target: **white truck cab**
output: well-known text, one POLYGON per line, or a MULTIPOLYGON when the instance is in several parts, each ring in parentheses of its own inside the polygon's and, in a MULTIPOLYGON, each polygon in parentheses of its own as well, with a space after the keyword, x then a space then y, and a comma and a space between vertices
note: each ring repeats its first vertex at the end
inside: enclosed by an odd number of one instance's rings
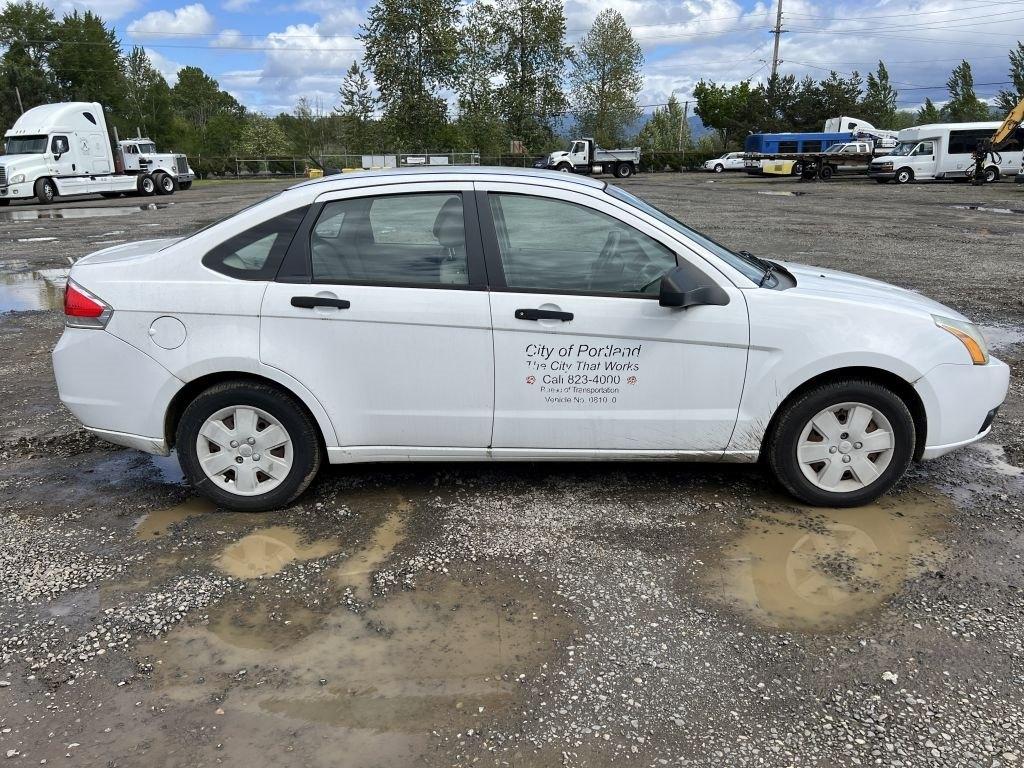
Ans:
MULTIPOLYGON (((990 138, 1001 125, 998 121, 987 122, 932 124, 905 129, 899 132, 899 144, 891 154, 873 159, 868 174, 881 183, 893 180, 900 184, 921 180, 953 178, 969 178, 973 176, 975 164, 973 153, 979 140, 990 138)), ((998 158, 990 158, 985 170, 986 181, 995 181, 1002 175, 1010 175, 1020 166, 1024 155, 1020 142, 1013 142, 998 153, 998 158)))
POLYGON ((59 196, 90 194, 114 196, 126 193, 153 194, 170 194, 179 188, 188 188, 195 177, 184 155, 155 154, 155 145, 146 138, 120 142, 117 157, 113 154, 102 106, 98 103, 68 102, 35 107, 22 114, 5 136, 5 153, 0 156, 0 205, 6 205, 11 200, 35 198, 44 203, 52 202, 59 196), (122 162, 125 152, 138 157, 134 163, 122 162))
POLYGON ((611 173, 618 178, 626 178, 635 174, 640 162, 640 147, 607 150, 598 146, 593 138, 585 137, 574 140, 567 150, 553 152, 544 160, 537 163, 536 167, 554 170, 587 174, 611 173))

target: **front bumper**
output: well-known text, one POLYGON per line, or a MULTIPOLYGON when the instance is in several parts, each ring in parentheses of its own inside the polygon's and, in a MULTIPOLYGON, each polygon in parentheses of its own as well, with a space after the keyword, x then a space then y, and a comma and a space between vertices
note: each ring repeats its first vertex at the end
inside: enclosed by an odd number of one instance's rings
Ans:
POLYGON ((896 170, 891 170, 883 171, 868 167, 868 176, 872 178, 891 180, 895 178, 896 174, 896 170))
POLYGON ((1002 404, 1008 391, 1009 367, 997 358, 990 357, 989 363, 983 366, 964 364, 946 364, 937 366, 913 385, 924 403, 928 423, 925 449, 921 458, 932 459, 982 439, 989 433, 995 410, 1002 404))

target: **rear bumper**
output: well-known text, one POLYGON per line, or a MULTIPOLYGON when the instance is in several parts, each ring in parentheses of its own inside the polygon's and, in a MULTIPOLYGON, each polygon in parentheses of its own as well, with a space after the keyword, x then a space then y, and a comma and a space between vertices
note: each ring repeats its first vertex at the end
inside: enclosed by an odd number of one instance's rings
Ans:
POLYGON ((110 442, 154 453, 166 454, 165 417, 172 397, 185 384, 153 359, 136 348, 103 330, 66 328, 52 354, 53 367, 61 401, 88 430, 110 442))
POLYGON ((990 358, 989 363, 983 366, 964 364, 940 364, 914 384, 925 406, 928 424, 927 442, 922 459, 932 459, 984 438, 990 431, 994 412, 1004 401, 1008 390, 1009 367, 997 358, 990 358))

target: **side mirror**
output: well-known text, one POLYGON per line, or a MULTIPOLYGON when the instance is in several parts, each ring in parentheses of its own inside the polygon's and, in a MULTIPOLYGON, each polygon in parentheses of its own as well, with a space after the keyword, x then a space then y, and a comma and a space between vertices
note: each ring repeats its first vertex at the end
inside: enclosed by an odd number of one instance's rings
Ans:
POLYGON ((677 266, 663 276, 660 283, 659 304, 664 307, 677 308, 685 308, 698 305, 727 305, 730 300, 728 294, 718 285, 712 282, 696 269, 677 266))

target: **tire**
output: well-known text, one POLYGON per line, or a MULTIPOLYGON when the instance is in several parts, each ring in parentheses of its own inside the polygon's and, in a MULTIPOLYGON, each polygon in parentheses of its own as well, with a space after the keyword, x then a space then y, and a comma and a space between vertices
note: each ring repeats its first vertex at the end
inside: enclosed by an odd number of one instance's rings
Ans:
POLYGON ((192 180, 187 180, 189 181, 179 182, 178 189, 182 191, 188 191, 192 186, 192 180))
POLYGON ((896 173, 894 180, 898 185, 907 184, 912 182, 914 178, 914 172, 909 168, 901 168, 896 173))
POLYGON ((139 176, 137 183, 137 191, 140 196, 151 196, 155 194, 156 190, 155 182, 151 176, 144 174, 139 176))
POLYGON ((791 170, 791 175, 796 176, 803 176, 804 167, 802 163, 798 162, 795 162, 791 170))
POLYGON ((721 164, 716 164, 712 170, 716 173, 720 173, 724 172, 724 166, 721 164))
POLYGON ((993 183, 999 180, 999 172, 997 167, 990 166, 985 169, 984 178, 985 183, 993 183))
POLYGON ((306 490, 316 475, 322 459, 320 434, 312 418, 293 396, 267 384, 247 381, 230 381, 215 385, 199 394, 184 410, 176 431, 176 446, 183 472, 193 488, 220 506, 242 512, 261 512, 286 506, 306 490), (218 443, 202 435, 201 431, 222 437, 218 443), (283 434, 287 442, 278 444, 270 438, 283 434), (246 415, 245 424, 235 420, 235 413, 246 415), (270 474, 276 467, 280 473, 279 478, 270 474), (224 460, 217 462, 217 456, 226 452, 224 460), (268 443, 261 448, 260 435, 268 443), (232 446, 229 439, 235 439, 236 445, 232 446))
POLYGON ((153 175, 153 181, 155 186, 155 190, 158 195, 171 195, 176 191, 177 183, 175 179, 168 174, 162 172, 158 172, 153 175))
POLYGON ((859 506, 873 501, 886 492, 902 477, 912 460, 916 442, 915 424, 906 403, 890 389, 873 381, 856 379, 821 385, 800 394, 784 405, 765 447, 767 464, 781 485, 796 498, 815 506, 844 507, 859 506), (857 423, 865 418, 862 408, 870 412, 870 420, 862 427, 857 423), (888 449, 868 453, 873 444, 882 448, 887 441, 888 449), (832 419, 822 418, 830 409, 836 409, 832 419), (884 433, 891 435, 888 441, 883 440, 884 433), (873 424, 876 430, 865 431, 873 424), (858 477, 858 469, 866 476, 858 477), (815 422, 825 425, 819 428, 815 422))
POLYGON ((571 165, 567 163, 560 163, 556 168, 557 171, 565 173, 572 173, 573 169, 571 165))
POLYGON ((825 181, 830 180, 834 174, 834 170, 832 166, 826 164, 821 167, 819 174, 820 178, 825 181))
POLYGON ((49 204, 55 201, 57 197, 57 190, 55 184, 51 179, 43 177, 39 179, 35 182, 34 189, 35 196, 41 204, 49 204))
POLYGON ((621 163, 614 166, 613 173, 616 178, 625 179, 633 175, 634 170, 631 163, 621 163))

